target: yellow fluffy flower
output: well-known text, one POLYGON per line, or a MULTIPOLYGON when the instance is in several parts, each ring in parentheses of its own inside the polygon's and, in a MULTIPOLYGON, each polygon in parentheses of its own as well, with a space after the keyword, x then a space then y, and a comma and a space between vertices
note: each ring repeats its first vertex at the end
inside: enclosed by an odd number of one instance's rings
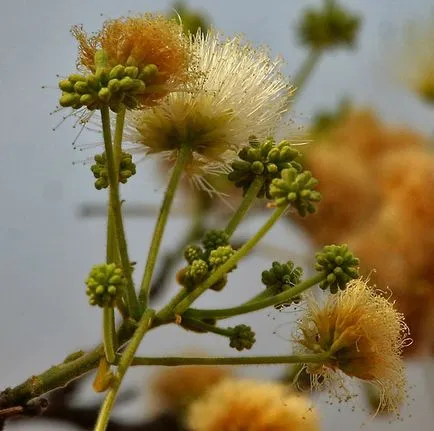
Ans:
POLYGON ((187 173, 191 176, 200 176, 205 171, 217 171, 224 167, 229 157, 242 146, 247 144, 249 135, 255 135, 261 138, 272 134, 283 114, 288 108, 289 97, 291 90, 288 81, 280 74, 281 60, 270 60, 267 50, 262 48, 256 49, 242 42, 240 36, 222 41, 221 34, 211 31, 206 34, 199 33, 190 39, 191 50, 197 61, 190 69, 191 73, 199 75, 199 79, 187 91, 170 93, 159 105, 151 109, 131 112, 127 118, 126 138, 133 144, 138 144, 148 153, 163 153, 171 162, 175 159, 180 146, 186 144, 192 148, 193 158, 187 168, 187 173))
POLYGON ((323 374, 327 372, 327 368, 335 371, 339 370, 349 376, 358 378, 377 386, 381 394, 379 409, 386 411, 397 411, 405 397, 406 383, 404 364, 401 356, 403 348, 408 342, 407 336, 408 331, 403 314, 396 311, 392 303, 369 287, 367 283, 359 279, 349 283, 346 290, 330 296, 322 307, 312 299, 308 303, 306 315, 299 324, 300 335, 296 340, 310 352, 330 352, 332 357, 328 363, 320 368, 311 367, 309 371, 315 374, 323 374))
POLYGON ((312 408, 308 399, 298 395, 289 393, 285 385, 275 383, 250 380, 240 380, 231 379, 222 382, 211 389, 201 398, 191 405, 187 416, 188 428, 194 431, 314 431, 320 430, 317 412, 312 408))
POLYGON ((140 71, 150 65, 156 68, 156 73, 153 73, 151 87, 141 97, 142 104, 153 104, 155 100, 164 97, 169 89, 174 89, 184 84, 191 76, 188 70, 191 60, 191 54, 187 39, 184 35, 180 24, 163 16, 148 13, 140 15, 104 21, 103 29, 92 36, 88 36, 83 30, 81 26, 72 27, 72 34, 77 39, 79 46, 79 52, 77 66, 79 70, 95 72, 97 68, 95 61, 95 54, 102 49, 107 56, 108 66, 112 68, 116 66, 136 66, 140 71))

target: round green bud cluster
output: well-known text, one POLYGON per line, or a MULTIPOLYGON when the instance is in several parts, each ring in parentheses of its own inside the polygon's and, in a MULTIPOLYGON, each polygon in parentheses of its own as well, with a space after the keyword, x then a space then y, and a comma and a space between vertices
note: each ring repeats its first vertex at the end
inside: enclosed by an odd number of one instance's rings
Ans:
MULTIPOLYGON (((205 235, 202 241, 203 247, 196 245, 189 245, 184 250, 184 256, 189 265, 178 272, 177 278, 179 283, 188 289, 192 289, 206 279, 209 274, 227 261, 235 252, 229 244, 229 236, 224 230, 210 230, 205 235)), ((209 288, 213 290, 220 291, 227 283, 227 276, 225 275, 209 288)))
POLYGON ((86 293, 89 297, 89 301, 90 305, 96 305, 100 307, 114 307, 117 299, 122 293, 126 285, 126 280, 120 267, 113 263, 108 264, 100 264, 93 267, 86 281, 87 288, 86 293))
POLYGON ((255 334, 252 330, 248 325, 241 324, 236 326, 232 328, 227 329, 233 332, 230 337, 230 347, 237 349, 239 351, 246 349, 251 349, 254 344, 256 340, 255 338, 255 334))
MULTIPOLYGON (((136 109, 140 104, 139 97, 146 93, 147 86, 151 84, 158 72, 157 65, 150 64, 140 69, 136 66, 132 64, 127 66, 121 65, 117 65, 113 67, 103 66, 97 67, 96 72, 87 75, 73 74, 64 79, 59 82, 59 87, 62 91, 62 95, 59 100, 59 104, 63 107, 70 107, 74 109, 85 107, 91 110, 99 109, 104 106, 108 106, 113 112, 119 112, 120 108, 124 106, 129 109, 136 109)), ((105 58, 99 64, 106 64, 105 58)))
MULTIPOLYGON (((96 179, 95 184, 95 188, 99 190, 105 188, 109 187, 109 182, 107 161, 105 151, 104 153, 95 155, 94 159, 96 163, 90 167, 93 174, 96 179)), ((136 173, 136 166, 132 159, 132 155, 126 152, 122 152, 119 167, 119 182, 125 184, 130 177, 136 173)))
MULTIPOLYGON (((262 283, 276 295, 291 288, 299 283, 303 274, 302 268, 294 265, 294 263, 290 261, 282 264, 275 261, 270 269, 262 272, 262 283)), ((288 306, 292 303, 298 304, 301 300, 301 296, 292 297, 291 300, 281 304, 278 304, 276 307, 280 308, 284 306, 288 306)))
POLYGON ((298 29, 298 35, 301 43, 315 50, 330 49, 336 48, 340 46, 345 46, 350 47, 354 46, 361 23, 361 19, 359 16, 352 14, 332 1, 331 4, 327 5, 321 10, 310 8, 305 11, 298 29))
POLYGON ((228 176, 229 180, 235 183, 236 187, 242 188, 245 193, 256 177, 260 176, 264 178, 264 183, 257 196, 270 198, 269 187, 272 180, 279 177, 282 170, 288 168, 293 167, 299 171, 303 170, 301 165, 294 160, 300 157, 300 152, 292 147, 289 141, 284 140, 276 144, 273 138, 268 138, 263 142, 256 141, 254 137, 250 138, 249 145, 245 147, 238 153, 239 159, 232 162, 231 166, 233 170, 228 176))
POLYGON ((310 213, 314 213, 316 209, 312 202, 318 202, 321 198, 321 194, 314 189, 318 183, 318 180, 313 177, 310 171, 304 171, 300 173, 294 168, 290 168, 288 169, 284 169, 281 173, 281 178, 277 178, 273 180, 270 186, 270 194, 277 206, 285 206, 290 204, 298 211, 299 215, 303 217, 310 213))
POLYGON ((185 247, 184 252, 184 257, 189 264, 192 264, 194 260, 200 259, 204 259, 204 253, 202 249, 199 245, 193 244, 192 244, 185 247))
POLYGON ((316 253, 316 259, 315 270, 326 273, 326 278, 319 284, 321 289, 325 290, 329 288, 331 293, 337 293, 339 289, 343 290, 346 288, 346 284, 351 280, 359 277, 359 259, 355 257, 349 250, 346 244, 341 245, 329 245, 324 247, 321 252, 316 253))
POLYGON ((219 247, 229 245, 229 235, 223 230, 209 230, 205 235, 202 241, 206 253, 209 254, 211 250, 215 250, 219 247))
POLYGON ((205 260, 197 259, 192 261, 190 265, 183 269, 178 273, 178 280, 182 285, 188 289, 193 289, 196 285, 200 284, 204 280, 205 280, 209 272, 208 264, 205 260))
POLYGON ((222 265, 228 260, 232 257, 235 252, 231 246, 227 245, 228 246, 221 246, 216 249, 211 251, 208 260, 208 262, 212 269, 214 269, 222 265))

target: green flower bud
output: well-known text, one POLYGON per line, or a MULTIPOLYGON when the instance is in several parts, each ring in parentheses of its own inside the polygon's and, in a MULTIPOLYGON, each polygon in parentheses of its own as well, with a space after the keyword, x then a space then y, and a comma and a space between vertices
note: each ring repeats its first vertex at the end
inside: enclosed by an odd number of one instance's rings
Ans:
POLYGON ((190 264, 195 260, 204 258, 204 254, 202 248, 198 245, 196 245, 192 244, 194 245, 188 245, 184 250, 184 256, 187 262, 190 264))
POLYGON ((240 160, 233 161, 231 165, 233 170, 228 176, 229 180, 235 183, 236 186, 242 188, 245 193, 256 177, 260 176, 264 178, 264 183, 257 196, 270 198, 269 189, 272 180, 279 177, 281 170, 292 167, 301 170, 301 165, 294 160, 300 157, 300 153, 290 145, 288 141, 282 141, 278 144, 271 138, 267 138, 264 142, 259 142, 253 138, 249 140, 249 146, 242 149, 238 154, 240 160))
POLYGON ((79 74, 72 74, 68 76, 68 80, 73 84, 80 81, 86 81, 86 78, 83 76, 79 74))
POLYGON ((196 259, 198 260, 193 261, 188 270, 189 275, 195 282, 199 282, 203 280, 207 276, 208 272, 208 265, 205 261, 201 259, 196 259))
POLYGON ((86 281, 87 288, 86 293, 89 297, 89 301, 90 305, 96 305, 100 307, 108 306, 109 307, 114 307, 116 303, 126 285, 126 280, 120 267, 113 263, 108 264, 100 264, 93 267, 86 281))
POLYGON ((236 326, 232 328, 227 328, 232 331, 233 331, 230 337, 230 347, 237 349, 239 351, 246 349, 251 349, 255 342, 255 334, 249 326, 242 324, 236 326))
POLYGON ((119 79, 113 78, 108 82, 107 88, 113 93, 119 92, 121 89, 121 87, 119 79))
POLYGON ((124 184, 125 184, 130 177, 136 173, 136 166, 132 159, 132 155, 128 153, 124 152, 121 153, 121 158, 119 168, 119 181, 124 184))
POLYGON ((74 84, 68 79, 64 79, 59 82, 59 88, 64 92, 69 93, 73 93, 74 91, 74 84))
POLYGON ((99 89, 100 85, 100 83, 98 79, 95 75, 91 74, 92 75, 87 76, 87 84, 90 89, 94 91, 96 91, 99 89))
POLYGON ((157 66, 153 64, 149 64, 143 68, 138 77, 138 78, 146 83, 146 84, 150 84, 157 74, 158 72, 158 68, 157 66))
POLYGON ((203 281, 207 277, 209 270, 207 262, 201 259, 198 259, 193 261, 190 265, 185 268, 178 273, 178 281, 185 287, 190 290, 191 290, 203 281))
POLYGON ((78 104, 80 103, 80 95, 79 95, 75 93, 63 93, 59 100, 59 104, 63 107, 73 107, 78 104))
POLYGON ((143 94, 146 90, 146 84, 142 81, 138 79, 134 79, 133 82, 133 86, 131 90, 135 95, 143 94))
POLYGON ((223 264, 232 257, 235 252, 230 245, 226 245, 228 246, 221 246, 216 249, 211 251, 208 260, 208 262, 212 269, 215 269, 223 264))
POLYGON ((207 252, 214 250, 221 246, 229 245, 229 235, 223 230, 209 230, 205 235, 202 241, 204 247, 207 252))
POLYGON ((126 91, 130 90, 134 87, 134 83, 133 79, 128 76, 126 76, 120 80, 120 87, 122 91, 126 91))
POLYGON ((309 47, 314 50, 331 49, 343 46, 352 47, 355 43, 358 31, 360 27, 361 19, 358 15, 352 14, 334 2, 320 9, 309 8, 305 11, 298 29, 298 35, 300 43, 309 47))
POLYGON ((341 245, 329 245, 324 247, 321 252, 316 253, 316 259, 315 270, 326 273, 326 279, 320 283, 320 287, 325 291, 328 287, 331 293, 337 293, 339 289, 344 290, 348 282, 359 277, 359 259, 355 257, 349 250, 346 244, 341 245))
POLYGON ((313 178, 310 172, 306 171, 299 173, 296 169, 292 167, 288 169, 284 169, 281 173, 281 178, 277 178, 273 180, 270 186, 270 194, 277 206, 285 206, 290 204, 298 211, 299 215, 303 217, 310 213, 315 212, 315 207, 312 202, 316 202, 320 201, 321 197, 320 193, 314 189, 318 182, 315 178, 313 178))
POLYGON ((139 71, 138 67, 134 66, 127 66, 124 70, 125 75, 133 79, 137 78, 139 71))
MULTIPOLYGON (((99 190, 103 188, 107 188, 109 186, 108 169, 106 157, 105 153, 95 155, 94 159, 96 163, 91 166, 91 170, 97 180, 95 182, 95 188, 99 190)), ((132 159, 132 155, 125 152, 121 152, 121 158, 119 168, 119 182, 125 184, 130 177, 136 173, 136 167, 132 159)))
POLYGON ((104 87, 99 90, 98 95, 99 98, 102 102, 107 103, 110 101, 111 97, 111 92, 109 88, 105 87, 104 87))
POLYGON ((108 76, 110 81, 111 80, 116 79, 120 79, 124 77, 125 75, 125 66, 118 64, 111 69, 108 76))
POLYGON ((98 102, 98 97, 94 94, 83 94, 80 98, 80 104, 90 107, 94 104, 98 102))
MULTIPOLYGON (((273 262, 271 268, 262 272, 262 283, 276 295, 285 291, 300 283, 303 272, 301 267, 295 266, 293 262, 289 261, 286 263, 282 264, 278 262, 273 262)), ((289 301, 281 304, 276 305, 276 308, 280 308, 284 306, 288 306, 292 303, 298 304, 301 300, 301 296, 296 296, 289 301)))
POLYGON ((86 94, 90 92, 90 90, 86 81, 79 81, 74 84, 74 88, 75 92, 81 95, 86 94))

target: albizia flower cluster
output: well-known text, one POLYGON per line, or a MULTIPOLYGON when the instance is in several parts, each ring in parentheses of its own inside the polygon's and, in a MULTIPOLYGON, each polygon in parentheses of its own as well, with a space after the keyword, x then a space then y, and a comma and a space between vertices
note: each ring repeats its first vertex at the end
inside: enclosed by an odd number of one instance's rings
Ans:
POLYGON ((162 153, 170 160, 174 160, 181 145, 190 145, 193 156, 186 169, 191 176, 200 176, 207 171, 220 171, 225 169, 227 162, 241 146, 246 145, 251 134, 263 138, 273 133, 278 125, 284 112, 288 109, 291 87, 280 71, 282 63, 280 59, 271 60, 267 51, 262 48, 254 48, 239 37, 222 40, 222 36, 213 30, 205 34, 199 33, 190 39, 190 47, 193 55, 198 61, 190 65, 190 73, 200 77, 183 91, 170 93, 159 105, 151 109, 131 112, 127 119, 126 137, 129 142, 141 146, 148 153, 162 153))
POLYGON ((189 66, 193 61, 187 39, 184 35, 180 24, 161 15, 148 13, 139 15, 119 18, 105 21, 102 30, 89 37, 80 26, 73 26, 72 33, 79 43, 79 52, 77 62, 78 69, 84 72, 88 71, 95 72, 98 66, 95 62, 95 54, 101 50, 107 55, 108 67, 134 66, 141 70, 152 65, 157 71, 152 78, 152 88, 141 96, 142 105, 152 105, 157 100, 166 95, 169 90, 177 89, 191 79, 191 73, 189 73, 189 66))
POLYGON ((363 280, 359 279, 349 283, 347 289, 334 295, 330 295, 324 304, 318 304, 312 297, 308 302, 306 314, 299 324, 299 335, 296 340, 300 344, 309 352, 329 352, 332 356, 328 364, 320 367, 312 366, 308 368, 311 373, 323 375, 326 368, 336 371, 341 371, 351 377, 355 377, 377 386, 380 393, 379 410, 398 411, 405 397, 406 389, 405 369, 401 356, 403 348, 409 343, 407 326, 404 321, 404 315, 396 310, 388 299, 376 292, 363 280))
POLYGON ((414 341, 411 349, 406 349, 407 353, 428 354, 431 350, 434 338, 434 273, 430 259, 434 250, 434 157, 428 148, 429 142, 421 135, 408 129, 387 127, 370 111, 353 111, 333 128, 330 133, 308 148, 306 154, 306 165, 319 180, 319 186, 323 199, 317 213, 308 218, 299 221, 319 244, 346 242, 360 259, 362 273, 369 276, 379 287, 391 289, 398 310, 404 313, 414 341))

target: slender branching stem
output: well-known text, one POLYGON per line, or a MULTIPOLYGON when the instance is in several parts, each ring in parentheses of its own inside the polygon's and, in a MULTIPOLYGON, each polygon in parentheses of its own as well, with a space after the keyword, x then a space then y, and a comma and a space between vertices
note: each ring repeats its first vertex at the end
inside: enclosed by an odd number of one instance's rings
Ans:
POLYGON ((189 318, 201 319, 208 318, 223 319, 260 310, 271 306, 286 302, 325 279, 326 274, 321 272, 312 277, 301 282, 289 289, 279 294, 267 298, 267 297, 254 302, 250 301, 247 302, 238 306, 224 309, 210 309, 206 310, 190 309, 185 312, 185 316, 189 318))
POLYGON ((326 352, 327 353, 308 354, 273 356, 246 356, 242 357, 238 356, 234 357, 163 357, 159 358, 143 357, 135 357, 132 362, 132 366, 177 366, 200 365, 252 365, 275 364, 294 364, 315 363, 320 364, 327 363, 331 357, 330 353, 326 352))
MULTIPOLYGON (((283 214, 287 207, 278 207, 260 229, 256 232, 254 236, 250 239, 230 258, 222 265, 215 270, 204 282, 199 285, 182 300, 175 308, 172 313, 180 315, 185 312, 194 301, 204 292, 218 281, 226 274, 235 267, 238 262, 250 252, 283 214)), ((163 312, 158 313, 159 319, 170 319, 174 316, 170 314, 171 310, 167 309, 163 312)))
POLYGON ((110 194, 109 203, 113 212, 114 222, 116 235, 116 239, 123 271, 127 280, 126 299, 129 312, 134 318, 139 319, 140 311, 138 300, 135 292, 130 261, 129 259, 127 245, 123 223, 121 208, 121 203, 119 193, 119 183, 112 145, 111 136, 110 114, 107 106, 101 107, 101 113, 105 150, 107 162, 110 187, 110 194))
POLYGON ((113 153, 117 177, 119 174, 120 163, 122 150, 122 145, 123 133, 125 121, 126 110, 124 105, 119 111, 116 116, 115 132, 113 142, 113 153))
POLYGON ((186 164, 191 159, 191 147, 187 144, 181 145, 171 177, 165 193, 158 217, 156 223, 150 246, 146 265, 141 285, 139 297, 142 307, 146 308, 148 300, 152 277, 156 262, 162 239, 166 224, 177 188, 186 164))
POLYGON ((311 49, 307 57, 296 74, 293 81, 296 90, 295 97, 299 97, 302 89, 305 85, 312 73, 319 61, 323 52, 321 49, 311 49))
POLYGON ((261 176, 257 176, 252 183, 246 192, 240 205, 236 211, 232 216, 227 225, 225 231, 230 236, 234 233, 236 229, 247 213, 256 198, 258 193, 263 185, 265 179, 261 176))
POLYGON ((148 309, 144 311, 144 312, 139 322, 138 326, 124 352, 120 357, 116 373, 115 373, 109 390, 103 402, 95 427, 95 431, 105 431, 107 427, 113 407, 115 402, 121 385, 126 373, 132 362, 135 354, 145 334, 151 327, 154 314, 154 310, 148 309))
POLYGON ((206 332, 214 333, 220 335, 227 337, 230 337, 233 333, 234 331, 230 329, 220 327, 203 322, 203 321, 192 318, 186 318, 182 317, 182 322, 184 322, 188 325, 195 328, 203 330, 206 332))
POLYGON ((115 341, 116 336, 115 327, 115 322, 114 311, 113 307, 104 306, 103 311, 103 341, 105 356, 108 363, 114 363, 115 359, 115 354, 116 350, 115 341))

